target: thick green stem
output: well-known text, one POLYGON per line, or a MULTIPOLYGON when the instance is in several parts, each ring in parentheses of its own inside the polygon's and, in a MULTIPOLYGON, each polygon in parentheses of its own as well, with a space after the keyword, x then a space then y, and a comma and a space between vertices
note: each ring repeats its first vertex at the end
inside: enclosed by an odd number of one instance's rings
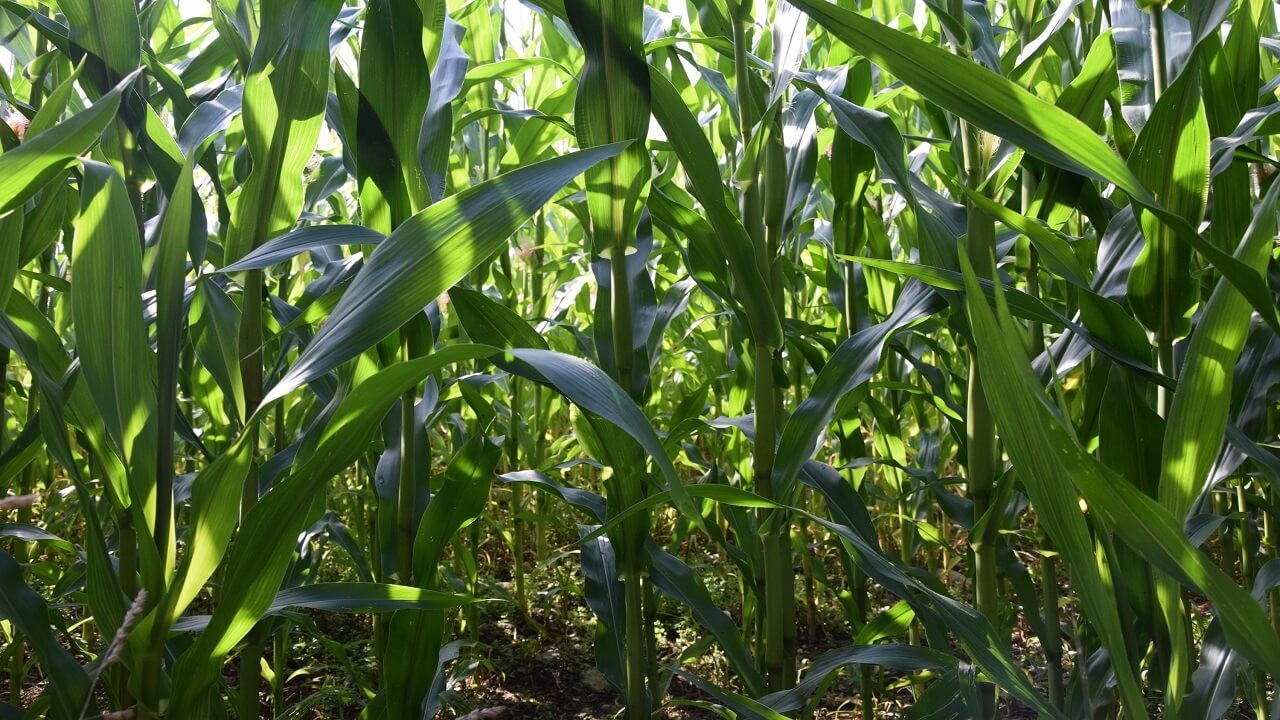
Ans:
MULTIPOLYGON (((411 389, 402 396, 400 404, 401 414, 400 441, 399 446, 400 458, 397 506, 397 571, 400 584, 412 585, 414 530, 413 524, 416 506, 414 427, 414 406, 416 398, 415 392, 411 389)), ((401 360, 409 360, 408 336, 401 334, 401 360)))
MULTIPOLYGON (((247 417, 257 411, 263 393, 263 365, 262 352, 263 330, 262 310, 263 300, 263 277, 261 271, 251 271, 246 274, 244 283, 241 327, 239 339, 242 383, 247 417)), ((257 502, 259 491, 257 450, 260 424, 254 422, 244 430, 250 435, 249 442, 254 451, 250 470, 246 477, 242 490, 241 507, 242 519, 257 502)))
MULTIPOLYGON (((263 293, 263 275, 261 271, 249 271, 245 278, 241 328, 239 343, 243 389, 247 416, 252 415, 260 405, 263 394, 263 360, 262 355, 263 333, 262 317, 263 293)), ((240 654, 239 665, 240 696, 239 707, 242 718, 257 717, 259 710, 258 694, 261 681, 260 661, 262 654, 261 641, 256 632, 251 632, 240 654)), ((253 453, 253 458, 242 488, 241 503, 241 517, 242 523, 259 498, 258 451, 260 424, 254 423, 245 429, 253 453)))
MULTIPOLYGON (((973 503, 973 516, 976 522, 990 512, 999 513, 999 508, 991 508, 998 461, 994 420, 987 404, 975 350, 970 347, 966 421, 968 493, 973 503)), ((985 525, 985 533, 969 540, 974 554, 973 576, 976 608, 999 632, 999 594, 996 558, 997 523, 992 516, 985 525)), ((995 280, 994 220, 969 203, 965 250, 977 276, 995 280)), ((972 189, 979 190, 984 179, 985 170, 980 131, 961 119, 957 129, 962 149, 964 180, 972 189)), ((985 718, 995 717, 995 686, 988 686, 983 694, 985 718)), ((963 2, 952 0, 950 10, 955 18, 964 19, 963 2)), ((967 48, 956 47, 957 54, 967 54, 967 48)))
POLYGON ((626 674, 627 678, 626 717, 630 720, 643 720, 649 716, 648 707, 648 643, 643 639, 647 631, 643 612, 644 592, 640 576, 634 573, 624 577, 627 668, 626 674))
POLYGON ((9 653, 9 704, 15 707, 22 707, 22 691, 25 685, 25 661, 23 648, 25 644, 23 638, 15 630, 11 630, 9 653))
MULTIPOLYGON (((785 689, 794 683, 793 657, 788 651, 788 635, 794 633, 794 579, 790 557, 789 523, 784 513, 763 507, 757 514, 761 529, 764 563, 764 597, 758 599, 764 616, 761 665, 770 691, 785 689)), ((779 392, 775 384, 776 349, 753 339, 755 421, 752 472, 755 492, 768 499, 782 500, 772 482, 778 428, 779 392)), ((757 172, 745 184, 741 196, 741 214, 744 225, 754 244, 757 266, 769 287, 765 290, 780 306, 780 288, 776 282, 774 260, 776 248, 765 228, 765 208, 757 172)), ((747 28, 749 8, 745 2, 732 3, 734 52, 739 120, 743 148, 750 146, 759 115, 751 86, 751 68, 748 58, 747 28)))
MULTIPOLYGON (((1271 509, 1262 512, 1263 522, 1263 531, 1262 542, 1266 555, 1269 560, 1280 557, 1280 538, 1276 538, 1276 520, 1271 509)), ((1267 592, 1269 616, 1273 630, 1280 638, 1280 590, 1272 589, 1267 592)), ((1267 484, 1264 490, 1268 508, 1280 507, 1280 493, 1274 486, 1267 484)))
MULTIPOLYGON (((390 581, 388 568, 384 567, 379 539, 382 537, 382 527, 381 514, 375 506, 369 522, 370 527, 368 533, 372 539, 370 545, 374 550, 370 554, 371 572, 377 582, 386 583, 390 581)), ((389 634, 389 625, 385 613, 374 613, 372 619, 373 645, 376 667, 376 677, 380 683, 385 676, 386 656, 389 634)), ((375 486, 374 472, 370 467, 362 470, 370 494, 376 504, 378 497, 375 486)))
MULTIPOLYGON (((1046 660, 1049 701, 1055 708, 1062 709, 1064 705, 1063 666, 1063 650, 1061 640, 1059 602, 1059 590, 1057 582, 1057 564, 1055 555, 1046 555, 1040 560, 1040 578, 1043 623, 1045 628, 1045 634, 1041 641, 1046 660)), ((1044 550, 1050 549, 1048 536, 1041 532, 1041 545, 1044 550)))
POLYGON ((1151 37, 1153 76, 1152 80, 1154 95, 1153 101, 1158 99, 1168 85, 1168 63, 1167 40, 1165 28, 1164 8, 1160 2, 1150 8, 1151 18, 1151 37))
MULTIPOLYGON (((762 600, 764 616, 763 669, 770 691, 784 689, 792 683, 786 649, 786 624, 794 622, 794 612, 787 613, 794 603, 788 535, 785 530, 786 519, 782 513, 771 508, 763 508, 757 513, 763 536, 765 582, 765 596, 762 600), (788 540, 787 547, 782 545, 782 540, 788 540)), ((773 350, 757 343, 755 350, 756 399, 755 418, 755 448, 753 458, 753 480, 757 493, 767 499, 777 499, 771 478, 775 455, 774 439, 777 431, 777 413, 773 383, 773 350)))
MULTIPOLYGON (((1173 342, 1171 338, 1157 338, 1157 371, 1169 377, 1176 377, 1173 342)), ((1166 417, 1172 402, 1173 390, 1162 385, 1157 385, 1157 413, 1162 417, 1166 417)))
MULTIPOLYGON (((997 460, 994 422, 985 398, 981 377, 978 370, 976 355, 971 351, 969 370, 966 434, 968 446, 968 491, 973 504, 973 516, 976 521, 991 512, 998 513, 999 508, 992 508, 993 494, 997 460)), ((998 524, 992 516, 985 526, 986 530, 979 537, 969 538, 974 557, 973 577, 976 609, 999 631, 999 598, 996 559, 996 544, 998 524)), ((989 703, 985 717, 994 717, 994 685, 984 695, 984 702, 989 703)), ((971 218, 977 213, 971 211, 971 218)))
MULTIPOLYGON (((289 652, 289 637, 292 625, 286 619, 277 630, 272 639, 272 671, 273 677, 271 682, 272 706, 274 716, 278 718, 285 714, 284 698, 289 652)), ((275 407, 273 415, 273 435, 272 440, 274 452, 278 454, 286 449, 288 442, 285 432, 286 424, 286 407, 282 404, 275 407)), ((288 298, 289 273, 287 271, 279 280, 278 295, 282 298, 288 298)), ((363 522, 357 522, 357 527, 363 527, 363 522)))
POLYGON ((275 634, 273 640, 272 664, 273 680, 271 684, 272 696, 272 708, 274 717, 280 718, 286 714, 285 699, 285 685, 288 673, 289 645, 289 637, 291 629, 291 624, 287 619, 275 634))
MULTIPOLYGON (((627 717, 634 719, 647 718, 649 714, 650 692, 650 654, 653 647, 653 629, 646 621, 646 599, 644 574, 640 555, 643 539, 647 535, 648 513, 641 513, 623 523, 623 532, 627 539, 619 548, 624 555, 619 561, 624 568, 627 661, 627 717)), ((630 279, 627 269, 628 240, 625 235, 619 234, 613 238, 610 250, 610 270, 612 341, 615 369, 615 380, 632 398, 636 399, 633 369, 633 337, 630 279)), ((625 504, 640 501, 643 497, 624 498, 625 504)), ((621 473, 635 472, 636 468, 614 468, 621 473)), ((633 481, 624 479, 621 486, 630 486, 633 481)), ((637 484, 636 489, 643 495, 643 489, 637 484)))
POLYGON ((635 397, 633 375, 633 335, 631 315, 630 279, 626 270, 625 247, 615 247, 610 259, 612 302, 612 332, 613 350, 618 383, 630 396, 635 397))
POLYGON ((241 651, 239 660, 240 668, 240 681, 238 703, 238 717, 242 720, 249 720, 261 717, 261 703, 260 694, 262 647, 261 642, 251 634, 250 638, 241 651))
MULTIPOLYGON (((522 483, 513 483, 511 487, 511 500, 513 571, 517 606, 522 616, 528 619, 530 613, 526 591, 525 544, 525 522, 521 517, 525 500, 524 489, 522 483)), ((509 433, 509 465, 512 470, 519 469, 519 417, 522 412, 522 382, 513 376, 512 381, 511 410, 511 417, 509 433)))
MULTIPOLYGON (((1163 300, 1160 316, 1160 326, 1156 338, 1158 357, 1158 370, 1167 376, 1175 377, 1173 343, 1175 339, 1173 328, 1176 318, 1172 317, 1173 308, 1169 299, 1172 269, 1162 257, 1160 264, 1160 274, 1159 283, 1163 300)), ((1166 40, 1164 10, 1158 3, 1150 9, 1151 23, 1150 34, 1153 74, 1152 80, 1153 104, 1159 99, 1167 87, 1168 58, 1166 40)), ((1161 417, 1165 417, 1172 401, 1172 390, 1160 384, 1157 388, 1157 411, 1161 417)), ((1161 253, 1170 253, 1169 241, 1161 244, 1161 253)))
POLYGON ((806 619, 806 640, 811 644, 816 643, 819 623, 813 555, 809 550, 809 535, 807 523, 798 521, 796 531, 796 537, 801 555, 803 576, 806 619))
MULTIPOLYGON (((1171 716, 1177 714, 1180 710, 1190 672, 1188 658, 1191 645, 1189 621, 1181 588, 1168 577, 1156 574, 1154 578, 1158 599, 1170 640, 1166 657, 1168 669, 1165 692, 1165 709, 1171 716)), ((1158 281, 1161 294, 1160 325, 1155 334, 1157 349, 1157 369, 1167 376, 1177 378, 1174 352, 1173 307, 1169 298, 1173 270, 1166 259, 1161 257, 1158 281)), ((1167 86, 1168 56, 1166 42, 1164 7, 1158 4, 1150 8, 1151 18, 1151 42, 1153 73, 1153 104, 1158 101, 1167 86)), ((1157 414, 1166 418, 1172 402, 1173 391, 1163 386, 1157 386, 1157 414)), ((1171 251, 1169 241, 1161 244, 1161 252, 1167 256, 1171 251)))
POLYGON ((137 535, 133 523, 132 515, 127 511, 121 511, 117 517, 119 532, 118 544, 119 574, 121 589, 125 596, 130 598, 137 595, 137 535))
MULTIPOLYGON (((530 260, 530 284, 534 315, 540 321, 544 318, 545 310, 544 276, 543 269, 544 249, 547 238, 547 224, 545 214, 540 211, 535 222, 535 243, 530 260)), ((535 384, 533 394, 533 453, 531 466, 536 469, 541 469, 547 450, 547 410, 543 401, 543 387, 535 384)), ((546 557, 548 551, 545 524, 540 519, 534 523, 534 560, 539 563, 546 557)), ((544 517, 546 512, 546 499, 544 493, 536 493, 534 508, 535 514, 538 518, 544 517)))

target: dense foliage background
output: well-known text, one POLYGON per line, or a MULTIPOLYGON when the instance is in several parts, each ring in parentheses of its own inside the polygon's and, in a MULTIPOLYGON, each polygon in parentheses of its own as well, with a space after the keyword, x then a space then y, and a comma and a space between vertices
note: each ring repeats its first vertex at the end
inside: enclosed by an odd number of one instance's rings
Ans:
POLYGON ((1271 0, 669 0, 256 0, 2 0, 0 21, 0 354, 5 368, 0 435, 0 718, 603 717, 892 717, 1280 717, 1280 271, 1277 259, 1278 8, 1271 0))

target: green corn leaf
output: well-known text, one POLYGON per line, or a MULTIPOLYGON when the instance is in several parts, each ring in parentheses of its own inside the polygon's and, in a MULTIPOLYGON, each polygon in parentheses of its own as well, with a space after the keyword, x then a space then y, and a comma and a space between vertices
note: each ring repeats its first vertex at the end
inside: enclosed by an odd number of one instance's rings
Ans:
MULTIPOLYGON (((1198 225, 1204 212, 1209 188, 1209 130, 1200 91, 1199 74, 1194 70, 1184 73, 1160 98, 1139 135, 1129 162, 1135 173, 1155 194, 1162 205, 1192 226, 1198 225)), ((1139 209, 1137 213, 1146 243, 1129 276, 1129 298, 1137 316, 1163 343, 1185 334, 1188 326, 1185 316, 1199 297, 1191 273, 1191 248, 1177 236, 1177 231, 1152 213, 1139 209)))
POLYGON ((84 68, 84 63, 80 63, 75 68, 49 95, 31 120, 25 134, 27 138, 34 138, 56 125, 58 121, 66 111, 68 103, 75 93, 75 86, 81 75, 84 68))
POLYGON ((196 192, 192 178, 192 162, 187 160, 182 166, 173 194, 164 210, 155 264, 156 296, 157 429, 156 479, 157 483, 156 514, 157 538, 164 538, 163 554, 166 571, 172 571, 172 485, 174 466, 173 430, 177 408, 179 368, 185 312, 183 292, 192 215, 196 192))
POLYGON ((447 187, 447 174, 454 129, 454 101, 463 88, 470 59, 460 46, 463 28, 446 17, 442 31, 440 52, 432 69, 430 97, 422 119, 416 150, 432 203, 445 197, 447 187))
POLYGON ((70 31, 69 36, 73 58, 78 52, 89 53, 106 67, 108 84, 114 83, 130 74, 139 67, 141 60, 141 39, 137 9, 131 0, 59 0, 58 5, 65 17, 70 31))
POLYGON ((235 262, 269 238, 291 229, 297 221, 303 199, 302 172, 316 145, 328 92, 329 31, 341 3, 337 0, 324 0, 303 4, 282 0, 265 0, 261 4, 261 29, 243 89, 243 119, 246 142, 253 169, 239 194, 226 243, 225 260, 235 262))
POLYGON ((253 450, 243 434, 240 439, 220 455, 196 477, 193 485, 190 524, 194 531, 189 541, 176 579, 162 604, 164 614, 156 619, 165 626, 174 622, 199 593, 204 584, 217 568, 226 552, 238 517, 239 499, 245 478, 248 474, 253 450))
MULTIPOLYGON (((1249 332, 1252 316, 1248 303, 1240 293, 1224 279, 1216 287, 1193 333, 1167 420, 1158 489, 1160 503, 1174 519, 1182 519, 1190 508, 1218 455, 1226 429, 1231 403, 1234 370, 1249 332)), ((1280 193, 1280 184, 1274 184, 1260 205, 1235 255, 1240 262, 1259 270, 1266 266, 1276 229, 1275 205, 1280 193)), ((1155 578, 1156 594, 1169 627, 1180 628, 1184 613, 1181 596, 1171 578, 1157 574, 1155 578)), ((1186 667, 1185 661, 1176 665, 1180 670, 1186 667)), ((1157 120, 1154 113, 1148 127, 1157 120)))
POLYGON ((240 420, 246 416, 246 402, 240 364, 238 360, 238 335, 241 316, 235 304, 222 287, 210 278, 205 278, 196 283, 196 290, 191 303, 191 328, 195 354, 230 402, 232 416, 240 420))
POLYGON ((565 4, 567 18, 587 57, 579 79, 574 113, 575 129, 580 145, 586 147, 632 141, 623 151, 585 173, 587 201, 592 221, 592 235, 597 253, 626 252, 635 244, 634 236, 650 185, 650 161, 644 142, 649 126, 650 106, 649 76, 644 51, 644 0, 568 0, 565 4))
POLYGON ((75 278, 71 303, 81 370, 86 386, 127 469, 130 509, 140 536, 140 568, 149 588, 162 587, 164 559, 160 558, 153 538, 156 518, 157 425, 156 420, 155 359, 150 350, 144 322, 141 296, 143 286, 140 232, 123 181, 111 166, 86 160, 81 181, 81 209, 75 225, 75 242, 72 249, 72 272, 75 278))
POLYGON ((143 321, 142 302, 142 260, 138 227, 121 179, 110 166, 86 161, 83 175, 80 214, 76 224, 76 239, 72 261, 75 282, 71 307, 80 343, 79 352, 83 375, 110 433, 128 463, 138 460, 145 434, 155 432, 151 425, 155 408, 154 385, 147 380, 147 369, 151 363, 143 321))
POLYGON ((725 203, 725 187, 717 171, 718 164, 701 128, 670 81, 651 65, 649 72, 654 116, 661 125, 688 178, 690 191, 698 200, 704 213, 718 236, 736 288, 742 288, 736 298, 742 303, 754 340, 768 347, 780 347, 782 340, 781 322, 772 301, 762 293, 747 290, 766 286, 755 260, 754 248, 739 216, 725 203))
POLYGON ((456 285, 450 292, 451 304, 472 340, 497 347, 523 347, 549 350, 544 338, 523 319, 508 307, 478 291, 456 285))
POLYGON ((0 593, 0 617, 12 623, 22 634, 40 660, 42 666, 49 675, 49 692, 53 699, 54 711, 52 716, 58 720, 76 720, 80 718, 84 702, 90 691, 90 680, 84 669, 59 643, 51 631, 49 623, 49 608, 43 599, 23 581, 21 568, 11 555, 0 549, 0 593))
MULTIPOLYGON (((268 609, 281 584, 294 551, 297 536, 319 512, 328 482, 364 452, 379 424, 402 394, 431 374, 453 363, 492 356, 497 350, 487 346, 455 345, 419 359, 393 365, 360 383, 341 402, 321 434, 312 454, 256 503, 244 519, 225 569, 219 604, 200 639, 183 656, 176 667, 173 713, 196 712, 209 686, 216 680, 221 658, 233 648, 268 609)), ((209 547, 211 552, 225 552, 225 545, 209 547)), ((225 503, 216 518, 229 514, 225 503)), ((193 529, 198 534, 205 531, 199 523, 193 529)))
MULTIPOLYGON (((479 601, 466 596, 394 584, 366 582, 324 582, 283 590, 277 594, 266 612, 267 615, 274 615, 290 608, 305 608, 333 612, 386 612, 410 609, 450 609, 479 601)), ((184 616, 174 626, 174 630, 180 632, 201 632, 207 626, 210 615, 184 616)))
POLYGON ((322 248, 345 245, 358 246, 376 246, 386 238, 381 233, 363 226, 353 225, 315 225, 300 228, 275 237, 259 246, 239 260, 220 269, 221 273, 230 273, 267 268, 290 260, 303 252, 322 248))
MULTIPOLYGON (((1074 486, 1106 528, 1139 553, 1149 564, 1205 594, 1216 607, 1231 642, 1248 658, 1271 673, 1280 668, 1280 643, 1270 631, 1267 616, 1260 605, 1187 541, 1179 522, 1156 502, 1120 478, 1084 451, 1044 398, 1025 358, 1025 351, 1015 334, 1000 330, 1013 322, 1000 296, 996 296, 1000 323, 983 298, 971 268, 966 265, 966 304, 974 332, 980 369, 985 376, 1004 378, 1000 392, 988 392, 988 400, 1014 467, 1024 478, 1037 473, 1042 481, 1065 487, 1074 486)), ((1079 512, 1074 503, 1063 511, 1079 512)))
POLYGON ((18 207, 73 164, 76 158, 95 144, 103 131, 114 120, 125 85, 132 80, 132 75, 84 111, 32 138, 18 147, 0 155, 0 213, 18 207))
MULTIPOLYGON (((1162 504, 1176 518, 1184 517, 1202 486, 1219 452, 1229 418, 1235 369, 1251 327, 1252 313, 1248 303, 1237 289, 1224 280, 1220 280, 1201 314, 1190 340, 1168 415, 1160 470, 1159 495, 1162 504)), ((1257 206, 1252 221, 1235 253, 1236 259, 1259 272, 1267 265, 1276 233, 1276 206, 1280 193, 1280 183, 1275 183, 1257 206)))
POLYGON ((6 303, 9 294, 17 277, 20 266, 21 247, 25 220, 25 215, 19 211, 14 211, 0 216, 0 308, 6 303))
POLYGON ((389 335, 505 244, 507 238, 554 195, 586 169, 617 154, 622 146, 609 144, 524 167, 475 186, 435 204, 403 223, 375 250, 334 309, 331 319, 322 327, 300 357, 263 400, 263 407, 345 362, 389 335))
POLYGON ((386 232, 428 204, 429 200, 424 174, 418 162, 417 146, 422 119, 427 109, 431 87, 428 64, 422 44, 423 18, 419 4, 413 0, 375 0, 366 6, 359 58, 359 85, 360 107, 356 120, 354 141, 363 221, 371 228, 386 232))
POLYGON ((936 103, 974 125, 1006 139, 1050 163, 1096 179, 1112 183, 1140 201, 1153 202, 1150 193, 1111 148, 1080 120, 1030 93, 1014 83, 973 62, 824 0, 799 0, 794 4, 834 35, 936 103))
MULTIPOLYGON (((443 485, 433 496, 419 524, 413 547, 414 582, 419 586, 434 590, 439 584, 440 562, 444 551, 460 530, 471 524, 483 513, 496 466, 502 455, 502 445, 481 434, 475 434, 451 459, 444 473, 443 485)), ((424 612, 400 612, 393 617, 387 655, 386 677, 388 709, 391 717, 413 717, 436 679, 440 650, 443 643, 444 616, 440 611, 429 610, 424 612)))
MULTIPOLYGON (((597 619, 594 639, 596 665, 608 681, 624 696, 626 692, 625 594, 617 561, 617 552, 606 537, 598 537, 589 540, 580 539, 581 564, 584 580, 583 584, 584 600, 597 619)), ((585 535, 593 526, 579 525, 579 535, 585 535)))
POLYGON ((187 156, 199 156, 201 148, 205 147, 208 140, 221 131, 226 129, 233 119, 239 115, 243 100, 243 87, 238 85, 225 89, 214 98, 200 104, 188 115, 178 131, 178 144, 181 152, 187 156))

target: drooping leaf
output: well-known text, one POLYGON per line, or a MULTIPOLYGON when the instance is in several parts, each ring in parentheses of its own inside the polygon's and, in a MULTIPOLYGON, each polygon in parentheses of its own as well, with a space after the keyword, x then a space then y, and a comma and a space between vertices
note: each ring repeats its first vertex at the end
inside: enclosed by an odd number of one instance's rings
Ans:
POLYGON ((84 111, 32 138, 18 147, 0 155, 0 212, 5 212, 19 206, 74 163, 75 158, 90 148, 115 117, 125 85, 132 80, 131 76, 84 111))
POLYGON ((428 207, 398 227, 368 259, 324 325, 291 368, 264 398, 263 407, 359 354, 390 334, 505 244, 506 238, 555 194, 587 168, 616 154, 622 147, 610 144, 524 167, 475 186, 428 207))

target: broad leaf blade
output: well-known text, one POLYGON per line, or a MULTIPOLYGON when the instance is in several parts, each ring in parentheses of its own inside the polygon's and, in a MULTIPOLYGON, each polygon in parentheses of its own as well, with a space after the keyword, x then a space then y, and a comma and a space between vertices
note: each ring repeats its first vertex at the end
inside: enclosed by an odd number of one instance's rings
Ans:
POLYGON ((374 251, 342 297, 331 316, 299 358, 263 401, 263 407, 361 353, 390 334, 505 244, 508 237, 554 195, 586 169, 617 154, 622 146, 609 144, 520 168, 437 202, 401 225, 374 251))

